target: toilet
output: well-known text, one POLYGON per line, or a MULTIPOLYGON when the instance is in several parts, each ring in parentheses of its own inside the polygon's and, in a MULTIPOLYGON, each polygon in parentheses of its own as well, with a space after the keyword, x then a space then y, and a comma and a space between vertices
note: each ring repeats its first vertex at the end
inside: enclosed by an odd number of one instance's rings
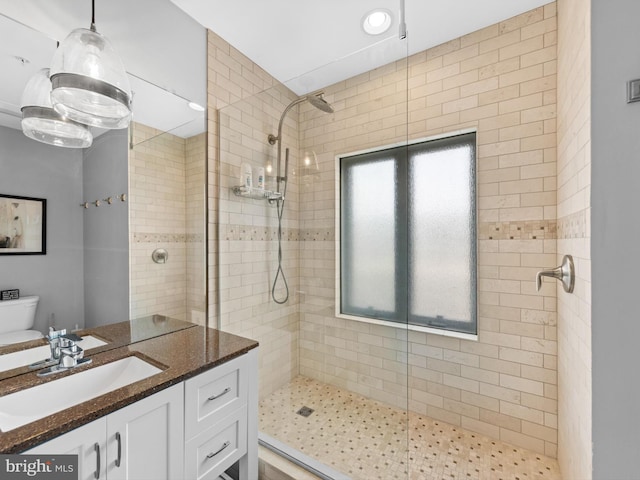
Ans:
POLYGON ((39 296, 28 296, 15 300, 0 301, 0 346, 12 344, 38 339, 43 337, 42 332, 35 330, 31 330, 34 324, 36 310, 39 299, 39 296))

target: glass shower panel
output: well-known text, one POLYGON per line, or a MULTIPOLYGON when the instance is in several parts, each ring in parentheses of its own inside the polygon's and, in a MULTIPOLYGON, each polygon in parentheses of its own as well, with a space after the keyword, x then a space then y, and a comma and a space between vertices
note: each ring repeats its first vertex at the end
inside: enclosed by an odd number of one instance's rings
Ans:
POLYGON ((140 123, 131 123, 129 159, 130 253, 130 317, 137 318, 153 315, 162 315, 206 326, 206 213, 206 123, 204 113, 192 115, 197 118, 170 131, 162 131, 140 123), (162 250, 167 253, 166 259, 157 263, 152 258, 152 252, 162 250))
MULTIPOLYGON (((358 58, 379 54, 384 48, 400 51, 399 59, 367 72, 348 74, 339 83, 316 83, 327 74, 356 67, 347 57, 288 82, 280 83, 259 92, 247 90, 244 97, 218 110, 219 146, 217 210, 218 313, 221 330, 259 340, 259 426, 261 442, 322 467, 335 479, 407 478, 408 415, 407 368, 408 351, 406 321, 390 326, 377 321, 367 323, 336 316, 337 243, 341 240, 336 224, 339 170, 336 158, 348 154, 407 145, 407 74, 406 45, 391 33, 387 39, 378 39, 368 52, 358 52, 358 58), (263 167, 267 178, 265 191, 238 188, 243 164, 251 166, 255 186, 257 174, 263 167), (287 302, 276 304, 271 294, 280 255, 290 294, 287 302), (289 167, 277 193, 277 147, 282 149, 281 171, 288 148, 289 167), (320 91, 334 112, 321 111, 305 98, 320 91), (285 182, 287 186, 281 225, 279 229, 277 207, 285 182), (279 121, 283 124, 281 144, 268 142, 269 133, 276 137, 279 121)), ((368 282, 362 289, 347 294, 357 302, 383 312, 407 300, 397 298, 394 286, 394 227, 385 236, 376 230, 379 225, 396 223, 394 209, 398 194, 393 181, 385 186, 378 180, 395 176, 393 164, 382 161, 365 165, 354 173, 369 187, 359 192, 347 187, 347 195, 356 196, 353 209, 346 219, 355 235, 349 254, 357 275, 368 282), (386 272, 384 281, 371 281, 377 271, 386 272)), ((276 298, 281 299, 284 289, 281 282, 276 284, 276 298)), ((237 59, 245 69, 253 68, 248 59, 237 59)))

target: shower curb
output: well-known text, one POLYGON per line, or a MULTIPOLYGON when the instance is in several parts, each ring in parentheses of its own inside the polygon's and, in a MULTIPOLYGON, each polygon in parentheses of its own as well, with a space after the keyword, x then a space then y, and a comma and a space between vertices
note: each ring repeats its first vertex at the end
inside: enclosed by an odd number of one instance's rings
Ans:
POLYGON ((352 480, 350 477, 324 464, 278 440, 260 431, 258 437, 259 441, 259 445, 278 455, 292 463, 302 468, 322 480, 352 480))

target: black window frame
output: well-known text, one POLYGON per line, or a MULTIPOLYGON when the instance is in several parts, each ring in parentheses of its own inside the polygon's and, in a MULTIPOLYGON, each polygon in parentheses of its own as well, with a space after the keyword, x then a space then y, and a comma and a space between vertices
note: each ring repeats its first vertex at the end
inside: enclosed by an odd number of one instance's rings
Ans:
POLYGON ((339 204, 340 226, 339 247, 337 267, 339 272, 337 291, 339 301, 336 307, 338 315, 365 320, 371 319, 399 324, 471 335, 477 335, 477 225, 478 221, 477 206, 477 160, 476 131, 470 131, 396 146, 386 147, 371 151, 338 157, 339 186, 339 204), (472 180, 470 185, 471 235, 469 258, 470 286, 471 299, 469 299, 471 311, 469 321, 444 318, 440 316, 435 317, 414 315, 409 312, 411 267, 408 260, 410 249, 409 240, 410 194, 408 186, 410 162, 413 154, 430 149, 440 149, 444 145, 457 145, 467 146, 471 147, 471 172, 472 180), (396 213, 395 243, 395 311, 391 312, 345 304, 350 295, 345 295, 353 281, 342 253, 343 249, 349 244, 348 231, 344 224, 344 206, 350 195, 346 188, 348 183, 349 167, 361 164, 390 159, 394 160, 396 177, 389 180, 398 182, 395 191, 396 213))

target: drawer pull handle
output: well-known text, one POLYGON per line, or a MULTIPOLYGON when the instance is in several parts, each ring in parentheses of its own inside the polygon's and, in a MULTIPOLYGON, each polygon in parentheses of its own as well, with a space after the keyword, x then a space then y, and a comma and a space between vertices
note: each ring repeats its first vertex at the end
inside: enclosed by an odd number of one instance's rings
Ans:
POLYGON ((223 396, 231 391, 231 387, 227 387, 220 393, 219 394, 208 397, 209 402, 210 401, 215 400, 223 396))
POLYGON ((119 432, 116 432, 116 435, 115 435, 117 443, 117 457, 115 461, 115 465, 116 467, 120 467, 121 461, 121 436, 119 432))
POLYGON ((210 459, 214 457, 220 453, 227 448, 230 444, 229 440, 228 442, 227 440, 222 446, 220 449, 215 452, 209 453, 210 454, 206 455, 207 459, 210 459))
POLYGON ((94 478, 99 480, 101 467, 100 456, 100 447, 99 443, 95 443, 94 445, 94 449, 96 453, 96 470, 94 473, 94 478))

